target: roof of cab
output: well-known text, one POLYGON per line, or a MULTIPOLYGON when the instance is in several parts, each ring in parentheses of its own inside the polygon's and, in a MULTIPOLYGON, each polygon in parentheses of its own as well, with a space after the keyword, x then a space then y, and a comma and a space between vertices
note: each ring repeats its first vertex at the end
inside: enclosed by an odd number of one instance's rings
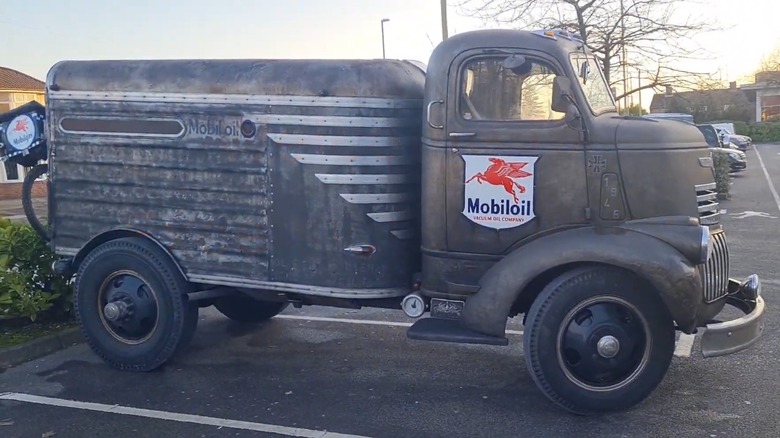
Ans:
POLYGON ((535 31, 507 29, 491 29, 489 30, 477 30, 456 34, 440 43, 434 50, 429 64, 446 59, 451 59, 463 52, 470 49, 491 48, 517 48, 534 49, 555 54, 566 54, 572 51, 581 50, 584 44, 577 36, 567 37, 562 34, 557 34, 553 37, 545 36, 543 30, 535 31))

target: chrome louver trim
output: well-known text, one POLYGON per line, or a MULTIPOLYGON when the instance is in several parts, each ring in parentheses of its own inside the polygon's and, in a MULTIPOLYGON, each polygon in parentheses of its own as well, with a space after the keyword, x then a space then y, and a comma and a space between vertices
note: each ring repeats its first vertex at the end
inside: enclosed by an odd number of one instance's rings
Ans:
POLYGON ((330 146, 355 147, 384 147, 413 146, 415 139, 404 137, 347 136, 321 135, 284 134, 280 133, 269 133, 268 137, 275 142, 291 145, 330 146))
POLYGON ((719 223, 720 208, 717 199, 716 183, 707 183, 703 184, 695 185, 696 196, 698 207, 699 220, 702 225, 711 225, 719 223))
MULTIPOLYGON (((401 240, 413 239, 417 233, 409 227, 409 221, 414 221, 418 213, 412 204, 416 198, 414 192, 404 186, 415 182, 418 178, 410 173, 408 167, 419 163, 419 158, 414 153, 415 139, 407 136, 369 136, 319 135, 271 132, 265 135, 271 142, 289 147, 291 157, 303 165, 330 166, 328 170, 316 172, 315 177, 323 184, 339 187, 339 195, 346 203, 364 208, 366 216, 376 223, 390 226, 389 233, 401 240), (311 153, 310 149, 295 150, 301 147, 328 147, 327 152, 311 153), (389 174, 370 170, 387 166, 397 166, 389 174), (404 153, 399 154, 384 148, 393 148, 404 147, 404 153), (345 148, 352 148, 349 154, 337 153, 345 148), (353 193, 360 190, 358 186, 363 186, 368 193, 353 193), (354 173, 366 171, 370 173, 354 173)), ((265 123, 316 126, 365 128, 413 126, 418 122, 413 118, 315 116, 293 115, 263 115, 256 119, 265 123)))

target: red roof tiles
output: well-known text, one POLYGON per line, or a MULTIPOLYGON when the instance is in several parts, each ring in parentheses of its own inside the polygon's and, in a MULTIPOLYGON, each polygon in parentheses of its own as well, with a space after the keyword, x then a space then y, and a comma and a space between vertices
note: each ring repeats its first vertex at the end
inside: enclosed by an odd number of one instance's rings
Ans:
POLYGON ((45 83, 30 76, 12 69, 3 67, 0 67, 0 90, 38 91, 42 93, 45 89, 45 83))

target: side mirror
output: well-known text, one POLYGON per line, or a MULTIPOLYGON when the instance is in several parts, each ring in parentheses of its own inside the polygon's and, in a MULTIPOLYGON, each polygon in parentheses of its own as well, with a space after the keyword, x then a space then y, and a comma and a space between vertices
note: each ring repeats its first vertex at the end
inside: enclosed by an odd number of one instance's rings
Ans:
POLYGON ((552 109, 557 112, 568 113, 570 110, 571 102, 569 98, 572 94, 570 79, 564 76, 555 76, 553 83, 552 109))
POLYGON ((556 76, 553 81, 553 92, 551 108, 557 112, 565 113, 565 119, 568 126, 577 129, 582 129, 582 122, 581 115, 577 106, 573 99, 571 82, 569 78, 564 76, 556 76))
POLYGON ((587 80, 590 74, 590 65, 589 61, 586 60, 581 66, 580 71, 580 78, 582 79, 582 83, 585 84, 587 83, 587 80))

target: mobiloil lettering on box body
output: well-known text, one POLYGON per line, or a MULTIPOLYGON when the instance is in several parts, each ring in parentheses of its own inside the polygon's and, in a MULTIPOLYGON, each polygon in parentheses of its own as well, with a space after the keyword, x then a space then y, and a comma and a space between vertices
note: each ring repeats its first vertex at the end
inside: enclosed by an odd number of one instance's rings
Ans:
POLYGON ((239 124, 242 122, 238 119, 232 120, 215 119, 203 117, 191 117, 187 119, 186 127, 187 126, 189 135, 214 136, 219 136, 225 138, 236 138, 240 137, 240 131, 239 124))
POLYGON ((515 156, 505 156, 497 157, 478 155, 462 155, 465 162, 465 174, 468 178, 465 182, 463 214, 472 221, 483 226, 496 229, 512 228, 524 224, 535 217, 533 208, 534 192, 534 174, 537 157, 515 156))

